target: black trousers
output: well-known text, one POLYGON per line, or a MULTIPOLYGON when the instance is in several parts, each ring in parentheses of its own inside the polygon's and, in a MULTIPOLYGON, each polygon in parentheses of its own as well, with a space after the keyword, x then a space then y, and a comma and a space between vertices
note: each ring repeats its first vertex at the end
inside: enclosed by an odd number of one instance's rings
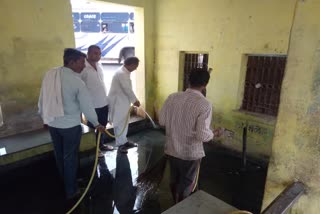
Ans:
POLYGON ((78 162, 78 155, 81 138, 82 134, 82 130, 80 125, 73 127, 64 129, 60 128, 49 127, 49 131, 51 136, 54 148, 54 152, 58 169, 61 177, 64 181, 65 190, 67 198, 71 198, 77 192, 78 188, 76 178, 77 178, 78 162))
POLYGON ((174 201, 177 203, 181 201, 187 197, 195 190, 197 186, 200 167, 201 159, 195 160, 183 160, 172 156, 168 156, 169 161, 170 165, 170 186, 174 201))
MULTIPOLYGON (((106 126, 108 122, 108 105, 105 106, 100 108, 95 108, 96 113, 98 118, 98 121, 101 125, 106 126)), ((101 147, 103 142, 105 141, 106 137, 107 137, 105 133, 103 133, 102 135, 101 133, 100 143, 100 147, 101 147)), ((89 121, 88 120, 88 125, 89 127, 94 129, 95 128, 93 124, 89 121)), ((96 134, 96 138, 98 135, 98 131, 96 134)))

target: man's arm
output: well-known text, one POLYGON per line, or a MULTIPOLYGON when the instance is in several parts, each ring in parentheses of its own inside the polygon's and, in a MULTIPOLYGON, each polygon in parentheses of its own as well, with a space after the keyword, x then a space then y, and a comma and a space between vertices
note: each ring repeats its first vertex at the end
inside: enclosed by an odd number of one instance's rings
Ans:
POLYGON ((200 114, 197 119, 196 130, 196 137, 199 141, 203 142, 207 142, 213 139, 214 135, 214 134, 210 128, 210 126, 212 115, 212 109, 211 105, 208 105, 200 114))
MULTIPOLYGON (((43 120, 42 116, 43 118, 43 93, 42 84, 41 86, 40 93, 38 101, 38 112, 40 115, 43 120)), ((43 124, 43 128, 46 129, 48 129, 48 125, 47 124, 43 124)))
POLYGON ((87 77, 88 75, 87 68, 84 68, 80 74, 80 78, 84 81, 85 84, 87 84, 87 77))
POLYGON ((107 88, 105 83, 104 82, 104 71, 103 67, 99 62, 97 65, 97 71, 99 76, 103 81, 103 86, 106 94, 108 94, 107 88))
POLYGON ((141 104, 140 103, 139 100, 138 100, 133 91, 132 88, 131 80, 130 80, 129 76, 127 76, 122 74, 118 76, 118 81, 119 79, 120 86, 129 99, 132 104, 133 102, 136 106, 141 104))
POLYGON ((91 98, 90 98, 88 90, 83 82, 81 80, 81 84, 79 84, 79 89, 77 97, 80 105, 80 109, 82 113, 83 112, 85 116, 95 127, 99 125, 98 119, 93 105, 92 102, 91 98))

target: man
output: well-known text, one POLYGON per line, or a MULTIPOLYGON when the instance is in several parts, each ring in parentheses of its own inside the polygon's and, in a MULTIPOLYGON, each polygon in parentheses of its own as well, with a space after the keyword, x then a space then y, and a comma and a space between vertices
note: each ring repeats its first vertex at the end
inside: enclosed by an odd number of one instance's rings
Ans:
POLYGON ((213 139, 214 136, 218 136, 221 134, 219 129, 213 131, 210 129, 210 125, 212 116, 212 104, 205 98, 201 92, 205 89, 211 75, 206 70, 200 69, 194 69, 189 76, 190 87, 185 92, 178 92, 170 95, 165 102, 160 112, 159 119, 160 125, 165 127, 166 133, 165 153, 168 157, 170 165, 171 171, 170 187, 175 203, 177 203, 190 195, 194 190, 197 184, 197 180, 200 167, 201 160, 205 155, 203 147, 203 142, 208 142, 213 139))
MULTIPOLYGON (((101 58, 101 48, 95 45, 91 45, 88 49, 87 60, 86 58, 85 65, 86 66, 81 73, 81 78, 85 83, 89 91, 96 113, 98 117, 98 120, 101 125, 106 126, 108 122, 108 109, 107 90, 104 83, 103 70, 100 64, 98 63, 101 58)), ((100 150, 105 150, 109 151, 113 150, 113 147, 109 145, 105 145, 104 142, 106 139, 106 133, 101 134, 101 139, 99 144, 100 150)), ((93 124, 89 120, 88 125, 89 127, 94 128, 93 124)), ((98 131, 96 135, 98 136, 98 131)))
POLYGON ((55 68, 47 72, 43 80, 38 104, 40 113, 43 119, 45 125, 48 125, 49 130, 53 143, 57 166, 60 174, 63 180, 67 199, 74 199, 79 193, 76 179, 78 163, 78 153, 82 132, 80 121, 80 114, 82 111, 90 122, 100 131, 104 131, 104 126, 100 125, 93 107, 92 102, 84 82, 80 79, 79 75, 85 66, 85 59, 86 55, 77 50, 70 48, 65 49, 63 58, 64 62, 64 66, 62 67, 55 68))
POLYGON ((134 93, 132 89, 132 85, 130 77, 131 72, 137 69, 140 60, 136 57, 129 57, 124 61, 124 65, 117 71, 112 80, 110 91, 108 95, 110 102, 110 121, 113 121, 114 132, 116 136, 116 144, 118 147, 120 152, 127 153, 127 149, 133 147, 138 146, 134 143, 130 142, 129 143, 127 138, 128 124, 126 121, 127 115, 130 108, 130 104, 133 103, 133 105, 139 107, 140 103, 134 93))

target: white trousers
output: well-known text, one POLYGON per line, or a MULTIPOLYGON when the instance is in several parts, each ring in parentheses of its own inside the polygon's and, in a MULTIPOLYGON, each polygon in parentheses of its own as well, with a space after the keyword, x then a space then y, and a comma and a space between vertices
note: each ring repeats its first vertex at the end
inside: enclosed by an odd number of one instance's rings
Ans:
POLYGON ((128 128, 128 124, 124 123, 126 122, 125 120, 122 122, 118 122, 115 124, 114 125, 114 132, 117 137, 121 132, 122 131, 124 126, 125 126, 123 133, 118 137, 114 138, 116 139, 116 145, 119 146, 120 146, 126 143, 127 142, 128 142, 127 136, 128 128))

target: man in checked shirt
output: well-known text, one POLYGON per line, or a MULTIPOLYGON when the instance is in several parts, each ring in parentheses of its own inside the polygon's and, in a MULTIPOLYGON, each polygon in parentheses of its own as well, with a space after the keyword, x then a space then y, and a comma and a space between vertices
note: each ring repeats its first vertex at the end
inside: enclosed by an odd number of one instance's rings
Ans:
POLYGON ((160 112, 159 121, 160 125, 165 127, 166 133, 166 140, 164 152, 168 157, 170 165, 171 178, 170 179, 170 187, 175 203, 177 203, 190 195, 195 189, 198 179, 201 160, 205 155, 203 146, 203 142, 209 142, 215 137, 219 137, 222 133, 223 130, 220 128, 213 130, 210 129, 210 125, 212 116, 212 104, 205 98, 201 92, 205 89, 210 79, 210 75, 208 71, 203 69, 193 69, 189 77, 190 86, 186 91, 174 93, 170 95, 165 102, 160 112))

